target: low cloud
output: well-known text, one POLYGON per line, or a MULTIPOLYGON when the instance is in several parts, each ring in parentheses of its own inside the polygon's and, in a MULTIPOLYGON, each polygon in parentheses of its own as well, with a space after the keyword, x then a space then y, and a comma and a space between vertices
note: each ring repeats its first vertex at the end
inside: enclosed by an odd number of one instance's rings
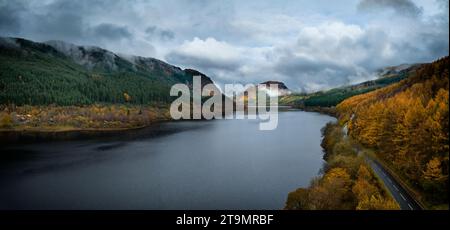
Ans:
POLYGON ((146 35, 147 33, 147 38, 151 40, 156 39, 158 39, 162 41, 169 41, 174 39, 175 37, 175 33, 172 31, 167 29, 163 29, 156 26, 149 26, 145 31, 146 35))
POLYGON ((192 65, 203 68, 222 69, 227 69, 232 70, 238 68, 242 61, 242 50, 225 42, 218 41, 213 38, 208 38, 204 40, 195 37, 192 41, 186 41, 181 45, 167 55, 166 58, 169 62, 178 63, 185 65, 192 65))
POLYGON ((4 33, 7 34, 12 33, 16 33, 20 31, 20 15, 24 9, 25 8, 21 5, 23 4, 14 4, 10 2, 0 2, 0 33, 4 33))
POLYGON ((91 30, 93 34, 93 36, 98 37, 104 39, 118 40, 123 39, 128 39, 132 37, 132 35, 128 28, 124 26, 120 26, 108 23, 103 23, 99 25, 92 28, 91 30))
POLYGON ((358 8, 359 10, 368 12, 372 11, 381 11, 387 9, 391 9, 395 11, 395 13, 405 15, 416 17, 420 15, 422 13, 423 9, 419 7, 413 2, 410 0, 363 0, 359 3, 358 8))

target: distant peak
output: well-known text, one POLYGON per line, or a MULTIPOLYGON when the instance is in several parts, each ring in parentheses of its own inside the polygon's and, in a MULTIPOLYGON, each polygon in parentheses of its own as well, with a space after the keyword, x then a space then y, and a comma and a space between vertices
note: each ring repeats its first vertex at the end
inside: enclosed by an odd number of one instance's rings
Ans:
POLYGON ((283 82, 270 80, 272 81, 267 81, 260 83, 256 86, 252 86, 252 87, 246 89, 246 91, 249 91, 256 90, 256 89, 265 91, 268 95, 272 97, 277 96, 283 96, 288 95, 292 93, 283 82), (274 92, 270 87, 271 84, 273 84, 277 85, 277 92, 274 92))
POLYGON ((422 65, 424 64, 420 63, 412 64, 407 64, 406 63, 402 64, 394 66, 390 66, 383 68, 382 68, 377 71, 380 78, 381 77, 387 77, 393 75, 400 74, 398 73, 407 72, 416 69, 422 65))
POLYGON ((261 85, 265 85, 266 87, 270 87, 271 84, 274 84, 278 86, 278 89, 288 90, 288 88, 284 83, 279 81, 275 81, 271 80, 272 81, 266 81, 258 84, 261 85))

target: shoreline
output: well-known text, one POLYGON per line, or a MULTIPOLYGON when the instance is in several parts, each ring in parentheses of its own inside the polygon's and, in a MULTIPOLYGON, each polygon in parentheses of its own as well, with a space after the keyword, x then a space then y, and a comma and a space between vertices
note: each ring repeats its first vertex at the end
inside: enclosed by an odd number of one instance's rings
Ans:
POLYGON ((143 125, 145 126, 141 126, 126 128, 78 128, 56 129, 42 129, 38 127, 30 129, 25 128, 19 129, 3 129, 5 128, 0 129, 0 134, 3 133, 57 133, 78 132, 107 132, 122 131, 139 129, 147 127, 152 125, 143 125))
POLYGON ((131 130, 136 130, 145 128, 150 127, 154 125, 166 122, 172 121, 174 120, 159 120, 161 121, 156 121, 150 124, 143 125, 132 127, 119 127, 113 128, 115 127, 107 128, 78 128, 74 127, 56 128, 55 129, 49 128, 42 128, 38 127, 28 128, 14 128, 10 129, 6 128, 0 128, 0 135, 3 133, 59 133, 82 132, 96 132, 100 133, 107 132, 124 131, 131 130))
POLYGON ((298 109, 305 112, 314 112, 330 116, 335 118, 339 118, 338 117, 335 107, 321 107, 315 106, 317 107, 297 107, 297 109, 298 109))
MULTIPOLYGON (((137 126, 129 127, 119 127, 97 128, 80 128, 67 126, 53 127, 24 127, 4 128, 0 128, 0 136, 7 134, 34 134, 71 133, 81 133, 85 132, 94 133, 106 133, 113 132, 126 131, 137 130, 147 128, 159 124, 169 122, 195 121, 198 120, 183 120, 163 119, 159 119, 161 120, 156 120, 151 123, 137 126)), ((336 118, 336 114, 329 111, 334 109, 327 107, 324 110, 322 107, 316 108, 317 107, 310 108, 306 108, 292 107, 291 109, 279 111, 291 111, 314 112, 319 113, 325 115, 331 116, 336 118)), ((200 121, 205 119, 201 119, 200 121)))
POLYGON ((96 132, 111 132, 140 129, 162 122, 172 120, 167 116, 168 109, 162 106, 154 105, 140 105, 118 104, 111 105, 105 104, 94 104, 83 106, 58 106, 54 105, 40 106, 16 106, 0 105, 0 135, 6 133, 44 133, 96 132))

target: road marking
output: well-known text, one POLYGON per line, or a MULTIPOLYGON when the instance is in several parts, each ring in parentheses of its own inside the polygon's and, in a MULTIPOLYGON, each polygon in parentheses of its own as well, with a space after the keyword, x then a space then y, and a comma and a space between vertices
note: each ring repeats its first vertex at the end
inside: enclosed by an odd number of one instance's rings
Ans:
POLYGON ((388 176, 383 172, 381 173, 385 176, 388 176))
POLYGON ((401 192, 400 195, 402 198, 402 199, 406 201, 406 199, 402 194, 401 192))
POLYGON ((408 205, 411 211, 412 209, 413 211, 413 208, 408 202, 408 205))
POLYGON ((399 190, 394 184, 393 186, 398 192, 399 190))
POLYGON ((386 179, 391 183, 392 183, 392 180, 389 178, 386 179))

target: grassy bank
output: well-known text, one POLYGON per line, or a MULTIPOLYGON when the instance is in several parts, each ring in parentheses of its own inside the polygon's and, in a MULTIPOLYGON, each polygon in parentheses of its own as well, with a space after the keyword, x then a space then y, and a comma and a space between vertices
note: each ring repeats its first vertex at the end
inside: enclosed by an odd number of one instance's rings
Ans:
POLYGON ((131 129, 144 127, 160 121, 170 120, 170 116, 168 106, 164 104, 155 104, 143 106, 122 104, 98 104, 82 106, 56 106, 52 105, 46 106, 22 106, 4 105, 0 106, 0 131, 9 132, 13 131, 48 132, 85 131, 107 131, 131 129))

